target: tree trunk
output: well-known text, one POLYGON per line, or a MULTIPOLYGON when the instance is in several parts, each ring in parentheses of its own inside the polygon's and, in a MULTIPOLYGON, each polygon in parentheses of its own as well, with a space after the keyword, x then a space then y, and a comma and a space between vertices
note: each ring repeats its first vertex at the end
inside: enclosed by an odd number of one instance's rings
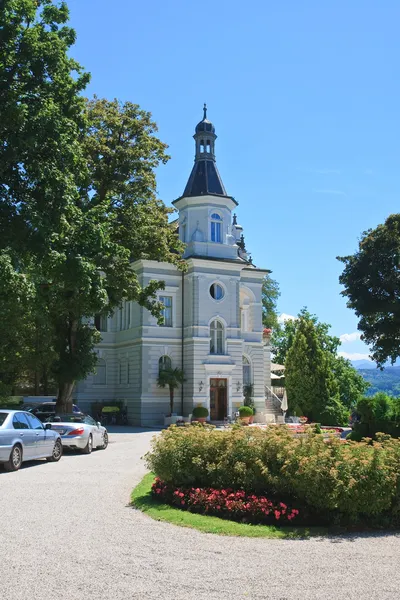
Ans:
POLYGON ((34 394, 35 396, 39 396, 40 394, 40 382, 39 373, 36 367, 34 374, 34 394))
POLYGON ((57 398, 56 407, 56 414, 68 414, 73 412, 72 407, 72 394, 74 387, 75 382, 65 382, 60 384, 57 398))
POLYGON ((43 395, 45 396, 49 395, 49 390, 48 371, 46 367, 43 370, 42 383, 43 381, 43 395))
MULTIPOLYGON (((74 380, 70 381, 65 381, 59 382, 59 388, 56 406, 56 413, 61 414, 65 414, 72 413, 72 393, 74 388, 75 382, 74 380)), ((76 345, 76 337, 78 326, 78 321, 71 316, 70 317, 67 332, 68 346, 69 352, 72 357, 75 353, 76 345)))
POLYGON ((170 413, 172 416, 173 411, 174 399, 174 390, 171 386, 169 390, 170 394, 170 413))

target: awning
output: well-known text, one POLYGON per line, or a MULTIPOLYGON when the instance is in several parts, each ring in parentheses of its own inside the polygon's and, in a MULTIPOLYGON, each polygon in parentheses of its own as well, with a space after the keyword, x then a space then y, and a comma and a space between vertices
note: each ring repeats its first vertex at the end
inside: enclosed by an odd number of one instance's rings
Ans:
POLYGON ((271 380, 275 380, 280 379, 285 376, 280 376, 273 373, 272 372, 270 376, 271 380))

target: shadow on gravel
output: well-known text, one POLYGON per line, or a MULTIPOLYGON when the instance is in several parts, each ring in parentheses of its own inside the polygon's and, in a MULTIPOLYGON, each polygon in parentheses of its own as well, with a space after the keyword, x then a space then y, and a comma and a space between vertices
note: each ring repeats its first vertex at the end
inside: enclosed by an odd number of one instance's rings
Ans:
POLYGON ((142 427, 125 426, 111 425, 105 425, 105 426, 110 434, 127 434, 132 433, 137 434, 152 433, 156 433, 162 430, 162 427, 157 428, 157 427, 146 428, 142 427))

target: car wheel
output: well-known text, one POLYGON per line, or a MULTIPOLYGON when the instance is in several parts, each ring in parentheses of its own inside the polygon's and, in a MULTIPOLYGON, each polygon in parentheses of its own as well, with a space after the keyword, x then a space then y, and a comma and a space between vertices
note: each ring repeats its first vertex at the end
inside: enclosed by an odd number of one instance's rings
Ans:
POLYGON ((108 437, 108 433, 105 431, 103 435, 103 443, 100 447, 100 449, 105 450, 107 448, 109 441, 108 437))
POLYGON ((81 451, 85 454, 89 454, 92 452, 93 446, 93 442, 92 435, 89 435, 88 441, 86 447, 81 451))
POLYGON ((50 462, 58 462, 62 456, 63 452, 63 449, 62 444, 60 440, 56 440, 51 457, 46 458, 50 462))
POLYGON ((9 460, 4 465, 4 469, 9 472, 13 471, 17 471, 21 467, 22 461, 22 447, 17 444, 13 448, 10 454, 9 460))

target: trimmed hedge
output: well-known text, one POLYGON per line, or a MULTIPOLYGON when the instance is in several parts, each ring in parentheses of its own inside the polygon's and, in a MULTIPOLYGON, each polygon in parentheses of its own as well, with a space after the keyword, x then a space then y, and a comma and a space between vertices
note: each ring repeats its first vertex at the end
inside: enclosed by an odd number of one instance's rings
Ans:
POLYGON ((344 442, 332 436, 327 440, 310 427, 305 426, 305 433, 295 438, 286 427, 252 428, 235 427, 222 431, 207 426, 203 428, 190 427, 170 428, 153 439, 151 452, 146 455, 147 466, 165 483, 176 487, 189 488, 208 488, 240 490, 254 494, 263 494, 301 508, 303 513, 312 515, 316 522, 341 522, 352 523, 366 521, 400 523, 400 441, 385 435, 378 435, 378 441, 344 442))
POLYGON ((238 410, 240 417, 248 417, 253 416, 254 412, 252 408, 249 406, 243 405, 245 406, 240 406, 238 410))
POLYGON ((203 406, 198 406, 194 408, 193 407, 192 416, 192 417, 199 418, 207 418, 209 414, 209 412, 207 408, 203 406))

